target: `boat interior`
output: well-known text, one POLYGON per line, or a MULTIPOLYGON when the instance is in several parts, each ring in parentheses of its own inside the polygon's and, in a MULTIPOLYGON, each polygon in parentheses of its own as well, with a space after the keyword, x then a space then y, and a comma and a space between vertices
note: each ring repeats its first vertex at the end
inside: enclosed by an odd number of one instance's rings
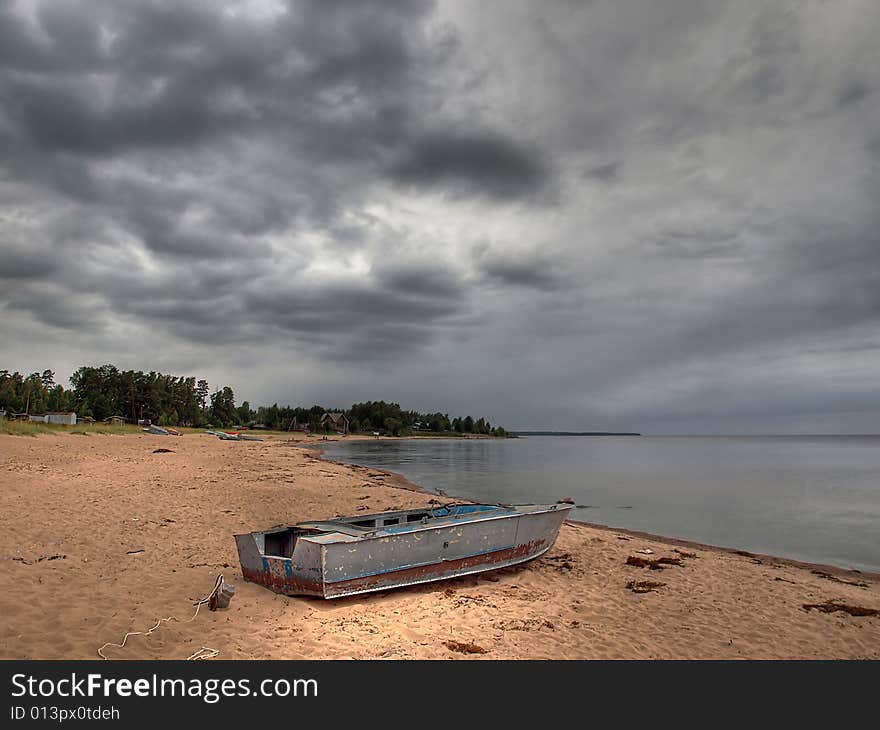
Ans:
POLYGON ((430 509, 417 509, 351 517, 343 517, 332 520, 334 524, 350 525, 368 531, 394 526, 425 522, 435 519, 504 511, 509 511, 508 508, 498 505, 454 504, 430 509))
POLYGON ((469 516, 482 516, 494 513, 502 513, 515 512, 512 508, 499 505, 461 504, 452 504, 439 507, 426 509, 415 509, 347 517, 339 517, 331 520, 301 523, 284 529, 274 530, 263 533, 263 554, 280 557, 292 557, 297 539, 304 536, 325 535, 329 533, 339 533, 353 537, 363 537, 378 531, 393 533, 406 531, 417 524, 423 525, 435 520, 442 521, 469 516))

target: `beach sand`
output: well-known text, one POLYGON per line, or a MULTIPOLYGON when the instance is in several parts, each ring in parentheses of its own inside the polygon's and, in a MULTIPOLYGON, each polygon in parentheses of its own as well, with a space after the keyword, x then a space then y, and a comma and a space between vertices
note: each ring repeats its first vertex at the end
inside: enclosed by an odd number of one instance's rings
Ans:
POLYGON ((0 436, 0 659, 91 659, 105 642, 120 642, 126 632, 150 629, 159 618, 175 616, 148 636, 130 636, 124 648, 108 647, 103 652, 112 659, 185 659, 203 647, 217 650, 219 659, 416 658, 562 659, 735 658, 787 659, 880 658, 880 617, 804 609, 830 600, 880 610, 880 576, 813 566, 566 522, 554 548, 542 558, 517 568, 336 601, 282 596, 242 580, 232 534, 305 519, 424 506, 431 497, 408 487, 404 479, 373 470, 327 462, 281 436, 261 442, 223 442, 211 436, 190 434, 180 437, 59 434, 34 437, 0 436), (201 610, 192 622, 193 603, 210 592, 220 573, 236 587, 230 607, 224 611, 201 610), (682 564, 657 571, 625 564, 631 558, 679 557, 682 564), (644 594, 627 587, 632 581, 662 583, 644 594))

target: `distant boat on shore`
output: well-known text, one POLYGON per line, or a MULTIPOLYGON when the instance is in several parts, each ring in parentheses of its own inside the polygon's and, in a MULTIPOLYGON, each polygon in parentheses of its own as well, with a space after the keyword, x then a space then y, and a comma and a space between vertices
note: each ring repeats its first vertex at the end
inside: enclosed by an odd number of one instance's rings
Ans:
POLYGON ((548 505, 512 505, 463 504, 335 518, 235 536, 243 577, 282 594, 319 596, 327 598, 364 593, 439 580, 497 569, 526 562, 540 556, 553 546, 561 526, 573 505, 564 502, 548 505))

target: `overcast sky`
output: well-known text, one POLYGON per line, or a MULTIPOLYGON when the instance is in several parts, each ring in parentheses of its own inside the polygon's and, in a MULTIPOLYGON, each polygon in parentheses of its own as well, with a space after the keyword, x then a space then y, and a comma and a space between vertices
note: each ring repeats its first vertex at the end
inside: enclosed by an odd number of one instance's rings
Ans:
POLYGON ((62 383, 78 365, 112 362, 120 367, 194 375, 232 386, 239 402, 344 405, 367 399, 395 400, 408 408, 481 416, 511 428, 622 429, 654 433, 880 432, 880 4, 876 0, 726 1, 696 0, 442 1, 0 0, 0 367, 30 372, 52 367, 62 383))

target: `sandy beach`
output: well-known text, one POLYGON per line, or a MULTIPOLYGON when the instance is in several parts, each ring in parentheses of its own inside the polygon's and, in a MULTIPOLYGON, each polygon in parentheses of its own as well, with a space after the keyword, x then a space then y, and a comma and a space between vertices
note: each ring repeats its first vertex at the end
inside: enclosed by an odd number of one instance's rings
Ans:
POLYGON ((225 442, 208 435, 187 434, 181 437, 58 434, 29 437, 0 435, 0 615, 0 659, 93 659, 105 642, 120 642, 125 632, 149 630, 159 618, 174 617, 148 636, 130 636, 124 648, 108 647, 103 652, 112 659, 184 659, 205 647, 221 659, 463 659, 728 659, 880 659, 880 615, 850 615, 880 609, 880 576, 815 566, 575 523, 566 523, 553 550, 526 566, 382 593, 332 601, 284 597, 242 580, 232 534, 305 519, 422 506, 431 498, 392 474, 325 461, 285 435, 260 442, 225 442), (193 603, 209 593, 219 573, 236 588, 229 610, 193 614, 193 603), (629 564, 663 557, 679 562, 655 569, 629 564), (808 609, 804 605, 850 606, 852 611, 808 609))

